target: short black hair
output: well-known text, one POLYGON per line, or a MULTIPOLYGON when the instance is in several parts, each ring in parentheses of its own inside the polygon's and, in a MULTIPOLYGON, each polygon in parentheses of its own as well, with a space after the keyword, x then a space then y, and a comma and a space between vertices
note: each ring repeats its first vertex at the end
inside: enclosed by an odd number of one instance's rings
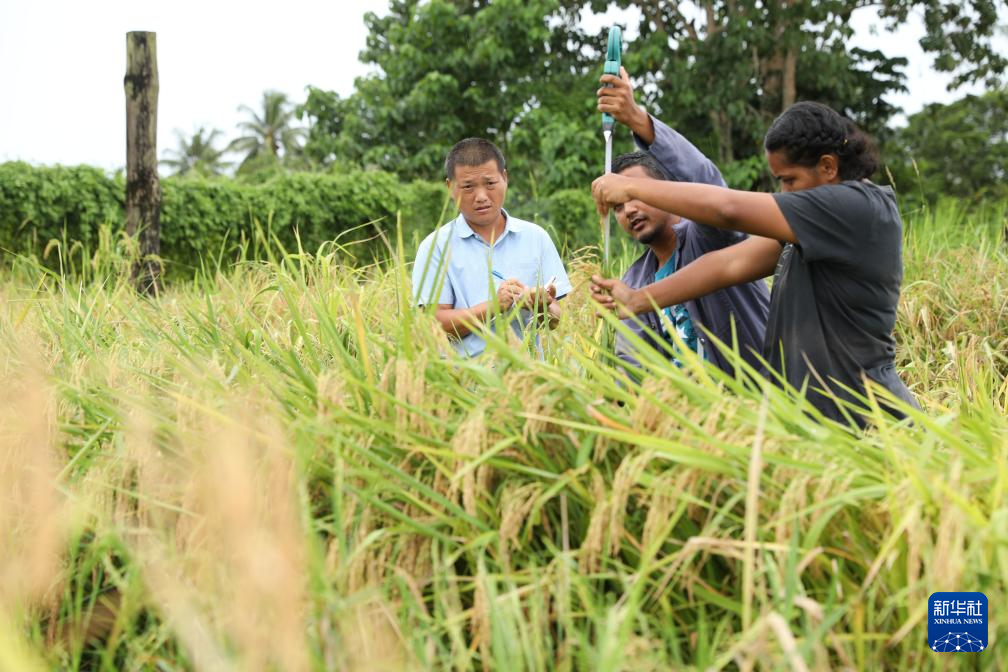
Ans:
POLYGON ((792 105, 773 121, 765 136, 764 147, 769 153, 782 150, 790 163, 805 167, 814 167, 823 155, 833 154, 838 157, 839 175, 842 180, 857 180, 870 177, 878 168, 878 155, 874 143, 853 121, 821 103, 804 101, 792 105))
POLYGON ((448 153, 445 162, 445 176, 450 180, 454 179, 456 166, 465 166, 469 167, 480 166, 492 160, 496 162, 497 168, 502 174, 505 170, 505 159, 498 147, 486 139, 471 137, 463 140, 455 144, 448 153))
POLYGON ((651 178, 659 180, 670 180, 669 176, 657 160, 648 152, 637 151, 619 155, 612 161, 612 172, 617 174, 633 166, 640 166, 651 178))

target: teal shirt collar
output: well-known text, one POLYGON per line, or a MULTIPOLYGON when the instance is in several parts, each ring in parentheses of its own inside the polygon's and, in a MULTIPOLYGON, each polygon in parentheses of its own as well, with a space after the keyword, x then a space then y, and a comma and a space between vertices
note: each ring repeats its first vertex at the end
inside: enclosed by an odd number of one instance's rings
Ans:
POLYGON ((673 274, 677 269, 679 255, 677 250, 663 266, 656 271, 655 277, 655 281, 663 279, 673 274))

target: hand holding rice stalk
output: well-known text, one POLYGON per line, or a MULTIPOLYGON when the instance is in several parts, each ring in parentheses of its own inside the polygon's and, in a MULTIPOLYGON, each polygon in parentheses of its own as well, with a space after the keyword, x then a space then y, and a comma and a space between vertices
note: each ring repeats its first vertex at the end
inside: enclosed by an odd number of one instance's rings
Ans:
POLYGON ((534 313, 541 313, 545 315, 548 311, 550 305, 556 302, 556 277, 554 274, 546 285, 535 287, 527 287, 523 302, 523 307, 534 313))

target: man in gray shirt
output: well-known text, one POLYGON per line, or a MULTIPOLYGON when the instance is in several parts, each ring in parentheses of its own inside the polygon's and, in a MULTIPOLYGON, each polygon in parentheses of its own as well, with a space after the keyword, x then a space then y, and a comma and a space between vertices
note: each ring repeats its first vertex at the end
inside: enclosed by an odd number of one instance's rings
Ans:
MULTIPOLYGON (((642 341, 677 361, 668 328, 673 328, 685 346, 730 374, 735 373, 730 360, 710 336, 731 349, 736 344, 744 360, 757 369, 762 369, 758 353, 762 352, 769 305, 769 290, 762 279, 713 292, 700 298, 664 308, 662 318, 654 311, 623 321, 642 341)), ((612 85, 598 90, 599 110, 609 113, 633 131, 635 141, 642 151, 621 155, 613 161, 613 172, 628 176, 711 184, 724 187, 725 183, 717 167, 684 137, 636 105, 627 73, 622 69, 620 78, 605 74, 600 81, 612 85)), ((644 287, 673 273, 705 253, 733 245, 746 239, 747 235, 697 223, 635 200, 615 206, 617 219, 624 231, 647 248, 622 277, 623 281, 632 288, 644 287)), ((616 353, 621 360, 634 367, 639 367, 636 346, 620 333, 616 336, 616 353)))

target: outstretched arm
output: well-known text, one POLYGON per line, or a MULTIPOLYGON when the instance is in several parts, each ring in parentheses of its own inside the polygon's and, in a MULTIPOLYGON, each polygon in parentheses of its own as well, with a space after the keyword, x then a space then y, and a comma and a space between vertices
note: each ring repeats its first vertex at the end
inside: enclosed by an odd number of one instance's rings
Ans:
POLYGON ((705 254, 672 275, 642 288, 635 290, 619 280, 593 276, 591 289, 593 298, 604 308, 615 311, 623 318, 653 311, 655 305, 661 308, 694 300, 718 290, 756 280, 772 274, 781 252, 781 245, 775 240, 758 237, 752 237, 740 243, 705 254))
POLYGON ((776 201, 771 194, 735 190, 704 184, 693 184, 609 174, 598 178, 591 185, 598 212, 604 214, 613 206, 635 199, 652 206, 713 227, 733 230, 786 242, 796 242, 796 237, 776 201))
POLYGON ((596 94, 598 99, 597 109, 602 112, 608 113, 617 121, 630 129, 638 140, 644 144, 646 150, 655 140, 655 129, 651 116, 635 102, 633 89, 627 71, 621 66, 619 77, 609 74, 603 74, 599 81, 603 86, 597 90, 596 94))
POLYGON ((711 184, 725 186, 723 177, 715 164, 681 134, 648 113, 636 103, 630 78, 625 69, 621 68, 620 76, 604 75, 599 79, 603 86, 597 92, 599 111, 611 114, 616 120, 630 129, 638 146, 647 151, 660 163, 672 179, 679 181, 711 184))

